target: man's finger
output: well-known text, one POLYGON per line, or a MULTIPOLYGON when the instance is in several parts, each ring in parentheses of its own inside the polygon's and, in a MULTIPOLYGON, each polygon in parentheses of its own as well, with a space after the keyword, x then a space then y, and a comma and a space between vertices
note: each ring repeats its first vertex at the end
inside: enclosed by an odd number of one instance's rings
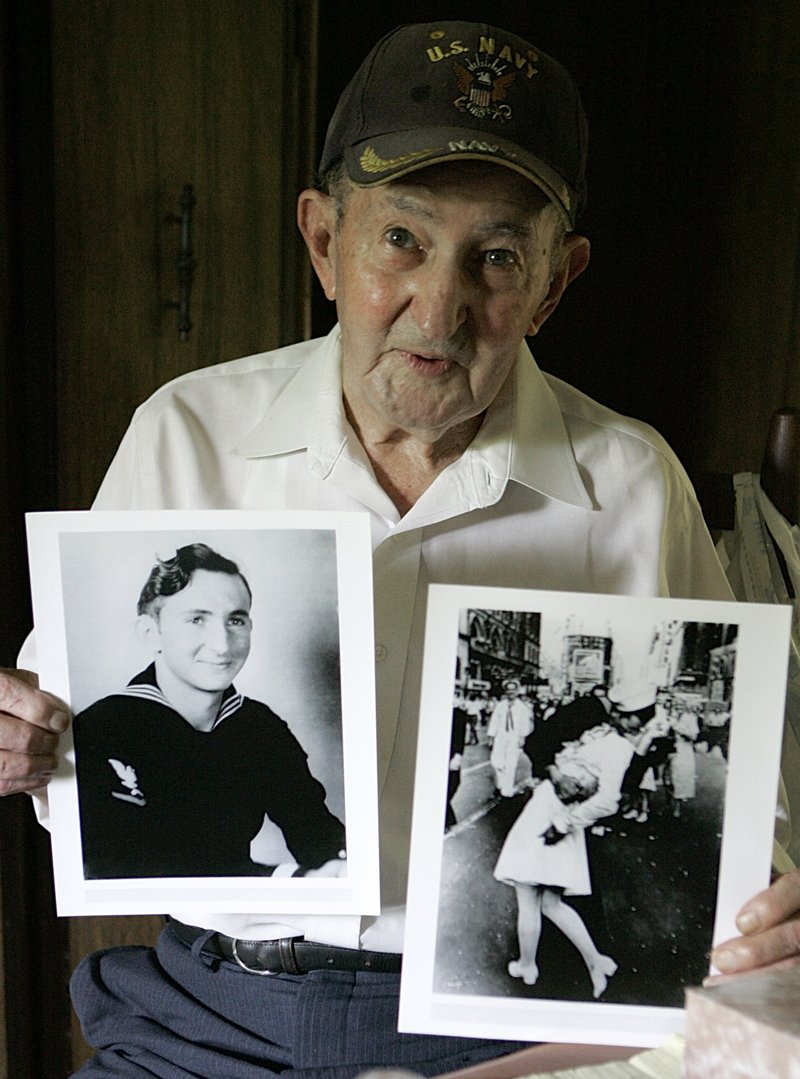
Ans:
POLYGON ((49 782, 52 777, 52 773, 46 773, 40 776, 29 777, 25 779, 13 780, 0 780, 0 797, 5 797, 9 795, 27 793, 31 793, 38 790, 43 790, 49 782))
POLYGON ((717 946, 712 953, 711 960, 714 966, 723 974, 733 974, 781 963, 788 959, 800 959, 800 918, 795 917, 769 929, 747 936, 738 937, 717 946))
POLYGON ((53 696, 38 689, 35 676, 30 672, 0 670, 0 713, 43 729, 57 733, 63 732, 69 724, 69 714, 64 705, 53 696))
POLYGON ((800 915, 800 870, 793 870, 776 879, 769 887, 756 895, 743 906, 737 917, 737 927, 742 934, 749 936, 778 925, 796 915, 800 915))
POLYGON ((21 756, 33 756, 45 754, 55 755, 58 744, 58 734, 26 721, 7 714, 0 713, 0 753, 9 753, 21 756))
POLYGON ((58 763, 55 753, 46 752, 41 754, 19 753, 0 749, 0 795, 4 796, 10 794, 35 790, 43 787, 50 781, 58 763))
MULTIPOLYGON (((735 974, 723 974, 711 975, 705 978, 702 983, 704 988, 712 987, 717 985, 747 977, 750 974, 754 974, 762 971, 758 968, 735 974)), ((779 971, 800 965, 800 956, 795 956, 773 964, 769 968, 770 971, 779 971)))

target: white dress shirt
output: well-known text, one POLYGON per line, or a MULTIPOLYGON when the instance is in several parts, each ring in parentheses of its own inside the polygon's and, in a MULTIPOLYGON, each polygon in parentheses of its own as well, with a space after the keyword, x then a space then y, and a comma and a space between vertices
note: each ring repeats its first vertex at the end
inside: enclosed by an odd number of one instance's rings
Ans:
MULTIPOLYGON (((686 475, 665 442, 649 427, 611 412, 562 382, 540 372, 526 346, 467 452, 447 467, 403 518, 376 480, 366 454, 346 421, 342 403, 340 337, 337 327, 325 338, 192 372, 168 384, 137 410, 98 494, 94 507, 106 510, 195 508, 353 510, 370 513, 374 567, 382 904, 387 911, 363 937, 364 946, 398 950, 406 883, 426 593, 431 582, 607 593, 727 599, 731 595, 686 475)), ((354 946, 360 934, 357 917, 293 917, 285 923, 312 939, 354 946)), ((279 934, 276 916, 208 914, 203 923, 231 936, 258 938, 279 934)))

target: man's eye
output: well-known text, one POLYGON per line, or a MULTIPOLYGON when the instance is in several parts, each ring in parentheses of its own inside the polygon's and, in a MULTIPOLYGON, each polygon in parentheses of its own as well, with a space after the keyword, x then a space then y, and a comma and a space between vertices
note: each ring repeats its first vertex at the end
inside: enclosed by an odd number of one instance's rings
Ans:
POLYGON ((406 228, 395 227, 388 230, 385 235, 388 243, 393 246, 405 249, 412 249, 416 246, 416 242, 413 236, 406 228))
POLYGON ((494 249, 485 252, 483 257, 486 264, 492 267, 503 268, 510 266, 515 265, 517 261, 515 254, 511 251, 507 249, 494 249))

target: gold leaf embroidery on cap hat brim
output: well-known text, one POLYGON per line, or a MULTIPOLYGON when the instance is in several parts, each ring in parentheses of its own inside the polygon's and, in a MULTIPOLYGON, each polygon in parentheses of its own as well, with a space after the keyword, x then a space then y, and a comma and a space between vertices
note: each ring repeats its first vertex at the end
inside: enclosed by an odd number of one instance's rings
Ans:
POLYGON ((369 146, 360 156, 359 161, 362 170, 369 173, 379 173, 412 162, 417 159, 428 155, 438 149, 433 147, 391 159, 383 159, 369 146))
MULTIPOLYGON (((408 164, 419 158, 424 157, 441 149, 436 147, 427 148, 413 153, 390 159, 383 159, 376 153, 372 147, 367 147, 362 153, 359 159, 359 164, 364 172, 376 174, 408 164)), ((566 187, 560 185, 555 192, 568 212, 571 208, 571 197, 566 187)), ((498 148, 490 145, 483 145, 484 152, 496 152, 498 148)), ((529 175, 529 171, 521 167, 517 169, 524 175, 529 175)))

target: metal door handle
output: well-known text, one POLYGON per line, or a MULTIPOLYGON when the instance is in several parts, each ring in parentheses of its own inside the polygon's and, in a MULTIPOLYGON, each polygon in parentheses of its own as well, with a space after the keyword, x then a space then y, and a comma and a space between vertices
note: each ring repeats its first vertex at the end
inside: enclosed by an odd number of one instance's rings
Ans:
POLYGON ((177 327, 180 341, 185 342, 192 327, 190 315, 190 301, 193 276, 197 263, 192 248, 192 213, 196 200, 192 184, 185 184, 180 199, 181 215, 171 215, 169 220, 181 226, 179 251, 175 261, 178 279, 179 293, 179 300, 167 302, 167 308, 178 309, 178 322, 177 327))

